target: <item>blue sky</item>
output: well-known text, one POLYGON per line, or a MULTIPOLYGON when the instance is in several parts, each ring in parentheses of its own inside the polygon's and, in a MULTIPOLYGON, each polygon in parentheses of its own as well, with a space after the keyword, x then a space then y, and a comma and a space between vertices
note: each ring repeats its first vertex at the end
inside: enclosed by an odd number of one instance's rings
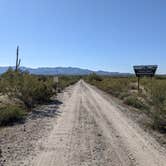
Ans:
POLYGON ((125 72, 132 72, 132 66, 138 64, 155 64, 159 65, 158 73, 166 73, 166 0, 0 0, 0 66, 15 65, 15 54, 16 46, 20 45, 20 56, 22 60, 22 65, 30 67, 51 66, 72 66, 97 70, 103 70, 125 72))

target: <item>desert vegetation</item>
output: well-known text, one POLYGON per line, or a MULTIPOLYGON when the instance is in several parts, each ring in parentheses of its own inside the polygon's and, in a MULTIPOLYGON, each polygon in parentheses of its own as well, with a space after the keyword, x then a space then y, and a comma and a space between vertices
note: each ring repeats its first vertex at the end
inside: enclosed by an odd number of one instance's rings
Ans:
POLYGON ((62 90, 66 87, 75 83, 81 79, 81 76, 76 76, 72 75, 74 76, 68 76, 63 75, 59 76, 59 88, 62 90))
POLYGON ((85 78, 86 81, 91 84, 96 86, 101 89, 120 99, 125 104, 133 107, 147 114, 150 116, 153 122, 152 127, 161 131, 166 131, 166 77, 162 77, 156 76, 151 82, 151 78, 142 78, 140 84, 140 89, 138 93, 137 86, 137 78, 133 76, 129 77, 115 77, 103 76, 99 76, 95 74, 91 74, 85 78))
POLYGON ((59 83, 54 82, 53 76, 42 76, 32 75, 26 71, 22 71, 18 69, 18 66, 16 70, 12 68, 9 68, 7 72, 6 72, 0 76, 0 96, 6 98, 6 101, 0 103, 0 125, 5 125, 24 120, 28 112, 32 111, 32 110, 35 106, 39 104, 48 103, 53 96, 57 94, 57 88, 59 88, 59 92, 60 91, 66 87, 78 81, 79 77, 75 76, 59 76, 59 83))
POLYGON ((11 105, 5 105, 7 106, 2 106, 4 107, 0 108, 0 126, 4 126, 9 124, 13 124, 14 122, 18 121, 20 122, 24 120, 27 114, 27 111, 26 113, 25 109, 22 108, 17 106, 11 105))
POLYGON ((20 120, 25 117, 26 113, 27 112, 31 111, 34 106, 49 101, 51 96, 52 96, 56 93, 55 92, 53 88, 54 86, 55 88, 54 83, 51 77, 36 76, 32 75, 27 72, 23 72, 19 70, 17 71, 16 71, 11 68, 9 68, 9 70, 5 73, 1 75, 0 80, 0 90, 1 96, 7 97, 6 98, 7 102, 2 102, 1 104, 0 113, 1 117, 0 121, 0 125, 6 125, 9 121, 9 123, 20 120))

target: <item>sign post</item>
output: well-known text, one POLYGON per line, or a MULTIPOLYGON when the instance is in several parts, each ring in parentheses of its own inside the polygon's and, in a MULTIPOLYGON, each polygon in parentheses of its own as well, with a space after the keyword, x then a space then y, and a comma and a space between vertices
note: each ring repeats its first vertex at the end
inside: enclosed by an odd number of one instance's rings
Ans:
POLYGON ((54 84, 55 82, 56 84, 56 91, 58 92, 59 87, 58 83, 59 85, 59 80, 58 76, 57 76, 53 77, 54 84))
POLYGON ((138 76, 138 92, 140 88, 139 84, 140 86, 140 76, 138 76))
POLYGON ((55 83, 58 83, 59 81, 59 79, 56 75, 53 79, 55 83))
POLYGON ((152 80, 152 76, 153 78, 155 74, 158 67, 157 65, 143 65, 139 66, 133 66, 136 76, 137 78, 138 76, 138 92, 140 88, 140 78, 143 77, 151 77, 151 82, 152 80))

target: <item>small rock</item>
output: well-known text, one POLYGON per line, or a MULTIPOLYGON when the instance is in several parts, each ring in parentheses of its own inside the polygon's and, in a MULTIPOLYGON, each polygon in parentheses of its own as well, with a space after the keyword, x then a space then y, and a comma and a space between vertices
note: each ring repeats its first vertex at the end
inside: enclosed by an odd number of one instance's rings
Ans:
POLYGON ((0 148, 0 159, 2 156, 2 150, 0 148))
POLYGON ((100 133, 96 134, 99 136, 102 136, 102 134, 100 133))

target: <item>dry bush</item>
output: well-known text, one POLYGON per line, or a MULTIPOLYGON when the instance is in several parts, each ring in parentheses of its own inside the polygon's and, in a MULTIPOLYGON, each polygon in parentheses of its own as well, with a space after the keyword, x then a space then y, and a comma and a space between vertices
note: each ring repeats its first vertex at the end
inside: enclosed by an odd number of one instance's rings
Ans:
POLYGON ((60 76, 59 79, 59 88, 64 89, 64 88, 77 82, 81 79, 81 76, 60 76))
POLYGON ((138 109, 148 109, 148 106, 146 105, 140 100, 135 96, 130 96, 126 98, 125 97, 124 103, 128 105, 132 106, 138 109))
POLYGON ((17 106, 12 105, 8 105, 2 108, 0 108, 0 126, 5 126, 10 124, 10 125, 16 122, 20 122, 23 121, 27 113, 26 113, 24 109, 17 106))
POLYGON ((153 85, 152 92, 152 99, 154 107, 153 116, 154 124, 154 128, 156 128, 166 130, 166 81, 164 80, 156 80, 153 85))
POLYGON ((2 93, 7 94, 11 97, 17 98, 21 100, 25 105, 28 108, 32 108, 34 105, 39 103, 48 101, 53 94, 53 89, 52 91, 53 85, 53 81, 50 79, 42 80, 37 76, 30 75, 28 72, 22 72, 20 71, 16 72, 11 69, 8 70, 8 71, 1 76, 1 82, 0 84, 2 93))
POLYGON ((95 75, 89 75, 90 79, 88 79, 88 82, 107 92, 112 94, 113 95, 117 97, 119 97, 121 93, 127 93, 127 91, 129 87, 129 79, 127 78, 119 78, 109 77, 107 76, 103 77, 95 75))
POLYGON ((102 81, 103 80, 101 76, 100 76, 95 73, 91 73, 93 74, 88 75, 87 79, 89 82, 98 81, 102 81))

